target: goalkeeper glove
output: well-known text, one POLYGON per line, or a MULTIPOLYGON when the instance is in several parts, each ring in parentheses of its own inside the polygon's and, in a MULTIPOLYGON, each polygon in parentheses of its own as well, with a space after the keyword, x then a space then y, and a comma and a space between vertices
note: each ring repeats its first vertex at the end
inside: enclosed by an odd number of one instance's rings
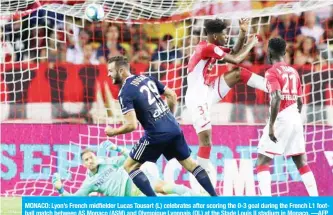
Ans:
POLYGON ((124 148, 120 147, 108 140, 106 141, 104 141, 102 145, 102 146, 108 150, 111 150, 116 151, 122 154, 125 154, 126 156, 127 152, 124 148))
POLYGON ((57 173, 55 173, 52 178, 52 182, 54 186, 57 190, 59 193, 59 194, 63 194, 64 193, 64 189, 62 184, 61 182, 60 175, 57 173))

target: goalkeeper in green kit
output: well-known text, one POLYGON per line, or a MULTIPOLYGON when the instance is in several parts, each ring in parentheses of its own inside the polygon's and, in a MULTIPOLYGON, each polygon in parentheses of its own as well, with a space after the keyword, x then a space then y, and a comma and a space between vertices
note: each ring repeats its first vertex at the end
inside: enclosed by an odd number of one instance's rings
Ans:
MULTIPOLYGON (((83 166, 87 168, 89 173, 79 189, 74 194, 65 191, 59 175, 57 173, 53 175, 52 182, 56 190, 58 190, 59 194, 63 196, 89 196, 90 193, 97 192, 102 194, 105 196, 145 196, 134 184, 123 167, 123 165, 128 155, 127 151, 123 148, 117 146, 109 141, 105 141, 103 144, 107 149, 120 152, 121 156, 111 157, 97 157, 93 151, 89 149, 86 149, 81 152, 81 157, 83 164, 83 166)), ((145 168, 145 165, 142 165, 143 171, 147 176, 154 189, 154 191, 162 196, 168 195, 179 196, 196 196, 200 195, 183 185, 179 185, 163 181, 155 175, 149 171, 149 168, 145 168)))

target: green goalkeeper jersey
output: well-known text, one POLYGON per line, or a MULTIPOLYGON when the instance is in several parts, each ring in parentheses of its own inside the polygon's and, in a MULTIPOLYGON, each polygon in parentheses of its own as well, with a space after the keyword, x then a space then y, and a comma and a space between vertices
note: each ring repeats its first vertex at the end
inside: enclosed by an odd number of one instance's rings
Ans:
POLYGON ((131 195, 131 191, 132 183, 127 173, 123 168, 123 165, 126 159, 125 155, 116 157, 108 158, 109 157, 102 158, 98 158, 98 171, 94 174, 90 172, 88 174, 82 185, 76 193, 72 194, 68 193, 69 192, 64 192, 64 196, 70 195, 81 196, 87 196, 93 192, 97 192, 102 194, 106 196, 127 196, 131 195))

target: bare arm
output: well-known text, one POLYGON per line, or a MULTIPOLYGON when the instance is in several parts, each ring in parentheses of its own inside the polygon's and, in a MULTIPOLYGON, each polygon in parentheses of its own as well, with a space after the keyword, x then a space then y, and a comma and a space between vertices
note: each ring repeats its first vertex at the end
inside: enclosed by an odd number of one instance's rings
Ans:
POLYGON ((241 49, 244 44, 246 36, 247 28, 248 30, 249 19, 240 19, 239 22, 240 30, 237 43, 236 44, 233 48, 232 52, 233 54, 237 54, 241 49))
POLYGON ((238 37, 238 40, 236 44, 233 48, 232 50, 232 54, 237 54, 241 49, 244 44, 246 36, 246 32, 245 32, 241 30, 238 37))
POLYGON ((247 45, 246 45, 236 54, 227 54, 225 55, 223 60, 228 63, 237 64, 241 63, 246 57, 250 51, 255 45, 258 41, 258 40, 256 36, 253 38, 251 38, 247 45))
POLYGON ((278 90, 271 93, 271 107, 270 114, 269 131, 269 137, 273 142, 277 143, 278 140, 277 139, 275 136, 274 131, 274 124, 278 114, 281 100, 281 94, 280 90, 278 90))
POLYGON ((271 105, 270 116, 270 120, 269 125, 273 127, 278 114, 280 108, 281 96, 281 91, 278 90, 271 93, 271 105))
POLYGON ((175 114, 177 109, 177 96, 175 92, 171 89, 167 87, 166 86, 164 93, 162 94, 166 96, 167 103, 169 108, 173 114, 175 114))
POLYGON ((302 99, 301 97, 298 97, 297 102, 297 106, 299 113, 301 113, 303 104, 302 99))
POLYGON ((105 130, 106 135, 111 137, 112 136, 116 136, 116 135, 128 133, 133 131, 136 130, 137 126, 137 121, 136 114, 134 110, 128 112, 124 115, 125 121, 122 126, 121 126, 118 128, 112 128, 108 126, 105 130))

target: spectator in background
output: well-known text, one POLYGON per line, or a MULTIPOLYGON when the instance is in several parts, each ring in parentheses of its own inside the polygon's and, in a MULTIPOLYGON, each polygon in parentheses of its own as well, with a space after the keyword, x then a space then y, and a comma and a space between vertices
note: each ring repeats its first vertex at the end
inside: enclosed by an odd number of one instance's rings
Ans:
POLYGON ((142 63, 149 64, 151 54, 149 49, 147 45, 147 37, 144 35, 143 35, 133 44, 132 48, 133 52, 132 56, 131 61, 137 63, 142 63))
POLYGON ((134 44, 139 42, 142 38, 141 38, 143 35, 146 36, 146 32, 142 25, 135 24, 131 25, 133 26, 127 27, 129 32, 129 35, 124 35, 124 39, 125 37, 127 41, 127 37, 130 37, 128 41, 134 44))
POLYGON ((105 41, 103 45, 97 50, 97 57, 98 61, 102 64, 105 64, 109 58, 119 55, 125 55, 126 53, 125 51, 118 42, 119 36, 119 29, 117 26, 113 25, 114 26, 110 26, 107 31, 105 41))
POLYGON ((154 52, 151 59, 152 63, 152 70, 154 71, 158 71, 161 65, 165 63, 170 64, 178 64, 180 63, 178 59, 182 58, 182 53, 178 50, 175 49, 174 45, 174 41, 172 41, 173 37, 171 35, 167 34, 168 35, 164 35, 162 39, 160 39, 159 46, 154 52), (169 43, 167 42, 170 41, 169 43))
POLYGON ((47 61, 50 63, 58 62, 62 62, 66 61, 66 47, 64 43, 59 41, 59 36, 57 33, 51 32, 48 38, 48 46, 41 50, 41 62, 47 61), (57 44, 56 42, 57 40, 57 44))
POLYGON ((324 33, 325 37, 324 38, 326 39, 324 40, 332 39, 333 37, 333 9, 332 11, 332 16, 331 18, 326 20, 325 23, 325 35, 324 33))
POLYGON ((103 41, 103 22, 99 22, 93 23, 86 21, 84 30, 89 33, 92 37, 93 42, 96 42, 101 44, 103 41))
POLYGON ((98 65, 99 63, 99 62, 96 58, 95 56, 94 58, 95 53, 92 45, 91 43, 89 44, 84 45, 83 50, 83 62, 81 63, 86 64, 98 65))
POLYGON ((67 35, 66 38, 66 42, 68 46, 72 46, 72 47, 79 43, 80 37, 80 32, 83 30, 79 28, 79 25, 75 24, 75 20, 74 20, 68 16, 66 16, 63 23, 55 26, 56 27, 55 30, 63 31, 64 32, 64 36, 67 35))
POLYGON ((200 39, 200 32, 196 31, 192 33, 194 34, 190 36, 187 36, 185 42, 184 55, 185 59, 185 63, 187 63, 194 50, 195 46, 199 43, 200 39))
POLYGON ((304 13, 304 23, 305 25, 301 27, 301 31, 302 35, 306 36, 310 36, 314 38, 317 45, 323 42, 323 36, 324 32, 323 28, 319 25, 316 24, 316 15, 314 12, 310 11, 304 13))
POLYGON ((315 44, 315 39, 311 37, 305 37, 303 41, 301 43, 298 49, 295 53, 294 60, 294 64, 299 65, 311 64, 319 59, 319 54, 315 44))
POLYGON ((171 35, 168 34, 163 36, 159 43, 159 46, 155 51, 152 56, 152 61, 167 61, 170 63, 175 62, 176 60, 181 58, 182 57, 182 53, 178 50, 175 49, 173 38, 171 35), (169 43, 167 42, 170 41, 169 43))
MULTIPOLYGON (((84 30, 81 30, 79 33, 79 39, 75 45, 67 49, 66 57, 66 61, 75 64, 81 64, 83 63, 85 59, 84 48, 89 42, 90 38, 89 34, 84 30)), ((97 53, 93 52, 90 57, 90 61, 91 63, 95 63, 97 59, 96 58, 96 54, 97 53)))
POLYGON ((11 43, 5 39, 3 35, 4 35, 3 29, 4 28, 0 26, 0 43, 1 41, 0 48, 0 64, 7 62, 15 61, 14 56, 14 49, 11 43))
POLYGON ((28 20, 26 19, 23 21, 17 18, 13 18, 13 19, 10 23, 5 26, 5 32, 8 32, 6 40, 11 41, 11 42, 15 53, 13 61, 23 61, 26 57, 28 55, 29 49, 29 39, 29 32, 30 30, 28 20))
POLYGON ((42 25, 35 26, 31 28, 30 33, 29 44, 29 48, 28 55, 27 53, 24 57, 24 61, 25 60, 37 61, 39 56, 42 49, 42 48, 46 48, 46 41, 47 35, 48 37, 47 30, 48 30, 45 25, 41 24, 42 25))
POLYGON ((290 14, 285 14, 287 15, 283 15, 278 18, 277 23, 273 24, 272 28, 271 29, 272 32, 271 37, 275 37, 279 35, 281 38, 285 39, 287 43, 292 43, 301 41, 302 38, 300 29, 294 21, 292 21, 292 15, 290 14))
POLYGON ((311 11, 314 11, 317 17, 321 20, 325 19, 329 19, 333 17, 333 5, 325 7, 322 7, 311 11))
MULTIPOLYGON (((332 41, 333 35, 333 16, 330 19, 326 20, 325 25, 325 30, 326 28, 325 35, 325 41, 329 40, 328 41, 328 46, 329 46, 328 50, 323 52, 323 56, 327 59, 329 59, 330 63, 333 63, 333 39, 332 41)), ((333 10, 331 11, 333 12, 333 10)), ((333 15, 333 13, 331 14, 333 15)))

